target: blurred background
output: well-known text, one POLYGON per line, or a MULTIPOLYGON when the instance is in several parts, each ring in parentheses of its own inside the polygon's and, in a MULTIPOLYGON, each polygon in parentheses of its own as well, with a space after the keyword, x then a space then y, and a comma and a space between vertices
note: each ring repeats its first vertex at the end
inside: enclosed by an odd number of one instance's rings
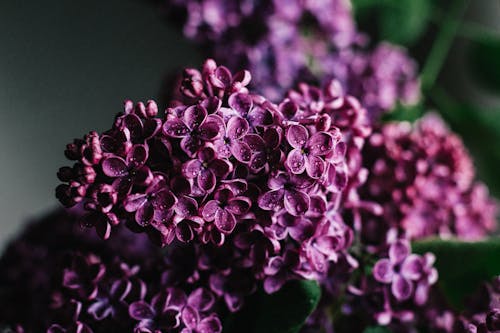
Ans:
MULTIPOLYGON (((114 114, 121 110, 123 99, 144 100, 158 98, 164 75, 185 66, 199 66, 202 60, 194 46, 184 39, 178 29, 170 26, 152 1, 138 0, 90 0, 83 2, 56 0, 0 1, 0 212, 0 248, 26 221, 59 205, 54 196, 54 189, 58 182, 56 175, 58 168, 66 163, 63 153, 65 144, 93 129, 102 130, 108 126, 114 114)), ((439 73, 437 88, 427 94, 426 106, 438 108, 453 129, 460 133, 475 157, 480 177, 489 184, 494 194, 500 196, 500 148, 500 73, 500 0, 476 0, 467 2, 460 0, 354 0, 356 14, 360 27, 378 39, 382 38, 407 46, 422 67, 426 66, 430 47, 440 34, 437 27, 444 19, 454 32, 448 56, 443 58, 444 66, 439 73), (447 15, 456 10, 456 16, 447 15)))

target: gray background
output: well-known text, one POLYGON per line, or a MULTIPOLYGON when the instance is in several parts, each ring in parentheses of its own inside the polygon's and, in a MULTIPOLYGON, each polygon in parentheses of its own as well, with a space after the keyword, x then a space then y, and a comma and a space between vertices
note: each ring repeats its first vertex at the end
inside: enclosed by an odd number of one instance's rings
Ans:
POLYGON ((58 168, 67 163, 63 155, 65 144, 93 129, 103 130, 109 127, 115 114, 121 110, 123 99, 144 100, 154 98, 158 95, 163 77, 167 72, 188 64, 198 66, 201 60, 195 55, 194 48, 183 39, 179 32, 168 27, 155 6, 141 0, 90 0, 86 1, 58 0, 20 0, 10 1, 0 0, 0 250, 8 239, 25 221, 59 205, 54 196, 54 189, 58 182, 56 175, 58 168))

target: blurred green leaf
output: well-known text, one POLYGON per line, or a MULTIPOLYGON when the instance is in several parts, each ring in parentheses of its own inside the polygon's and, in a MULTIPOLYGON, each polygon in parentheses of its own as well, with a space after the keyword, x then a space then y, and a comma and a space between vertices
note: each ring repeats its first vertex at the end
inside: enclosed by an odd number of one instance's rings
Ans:
POLYGON ((435 265, 439 273, 439 285, 449 302, 459 310, 463 309, 465 297, 474 293, 482 282, 488 281, 495 276, 500 274, 500 239, 490 239, 490 240, 479 242, 467 242, 435 240, 429 240, 417 242, 413 244, 413 250, 417 253, 433 252, 437 258, 435 265))
POLYGON ((363 333, 391 333, 391 332, 388 328, 381 326, 377 326, 373 327, 369 327, 364 330, 363 333))
POLYGON ((353 5, 358 18, 373 19, 374 15, 378 17, 378 28, 380 35, 380 39, 386 40, 398 44, 402 44, 408 46, 412 45, 425 31, 428 23, 431 12, 431 0, 353 0, 353 5))
POLYGON ((469 47, 469 55, 468 59, 471 67, 472 73, 478 82, 485 87, 497 91, 500 95, 500 38, 496 39, 490 38, 489 39, 472 41, 469 47))
POLYGON ((320 286, 314 281, 290 281, 281 290, 271 295, 266 294, 261 290, 246 301, 245 306, 241 311, 235 314, 230 314, 224 324, 224 333, 297 333, 303 325, 309 315, 316 307, 319 301, 321 293, 320 286))
POLYGON ((416 120, 422 116, 424 109, 421 104, 410 105, 406 105, 398 103, 396 107, 390 112, 384 113, 382 116, 382 122, 399 121, 407 121, 412 122, 416 120))

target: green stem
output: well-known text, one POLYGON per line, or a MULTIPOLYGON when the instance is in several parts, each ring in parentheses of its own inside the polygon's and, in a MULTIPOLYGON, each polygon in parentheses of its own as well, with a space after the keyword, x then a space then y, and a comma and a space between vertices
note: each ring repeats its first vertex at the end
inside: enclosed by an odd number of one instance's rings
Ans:
POLYGON ((466 0, 455 0, 451 9, 444 19, 426 62, 423 68, 421 76, 422 78, 422 87, 423 91, 429 91, 433 86, 445 60, 454 39, 456 33, 460 25, 460 18, 467 7, 468 1, 466 0))

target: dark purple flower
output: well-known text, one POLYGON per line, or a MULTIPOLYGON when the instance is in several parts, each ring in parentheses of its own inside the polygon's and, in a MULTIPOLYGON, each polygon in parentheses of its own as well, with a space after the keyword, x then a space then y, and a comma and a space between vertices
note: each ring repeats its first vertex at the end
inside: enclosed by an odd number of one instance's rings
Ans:
POLYGON ((249 131, 249 125, 247 120, 237 116, 233 116, 228 121, 222 136, 214 142, 214 145, 219 157, 223 158, 227 158, 234 156, 239 162, 246 163, 250 161, 252 152, 248 144, 243 139, 249 131))
POLYGON ((232 164, 226 160, 217 158, 216 153, 212 147, 204 147, 198 151, 197 158, 186 162, 183 167, 183 174, 190 179, 196 179, 199 188, 208 193, 212 192, 214 190, 216 183, 216 176, 220 179, 226 177, 232 169, 232 164))
POLYGON ((135 221, 143 227, 149 225, 153 219, 154 220, 161 223, 170 220, 173 215, 173 208, 177 201, 177 199, 167 186, 164 178, 162 175, 158 175, 153 178, 151 183, 143 193, 129 194, 124 203, 125 210, 129 212, 135 212, 135 221))

